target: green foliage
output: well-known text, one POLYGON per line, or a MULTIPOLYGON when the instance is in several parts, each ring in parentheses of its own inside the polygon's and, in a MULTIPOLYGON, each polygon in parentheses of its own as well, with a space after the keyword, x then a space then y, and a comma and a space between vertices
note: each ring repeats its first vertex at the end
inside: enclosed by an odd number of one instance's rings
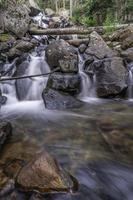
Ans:
POLYGON ((5 1, 7 0, 0 0, 0 8, 4 8, 5 7, 7 2, 5 1))
POLYGON ((108 35, 115 31, 116 23, 118 22, 114 21, 114 18, 112 14, 110 13, 108 14, 107 14, 106 18, 103 24, 105 27, 105 33, 108 35))
POLYGON ((82 24, 89 27, 96 26, 96 20, 93 18, 87 17, 83 17, 82 20, 82 24))
POLYGON ((91 1, 87 0, 85 6, 86 10, 86 14, 89 15, 89 16, 94 14, 98 12, 105 13, 106 13, 107 9, 111 7, 112 7, 113 3, 113 0, 93 0, 91 1))
POLYGON ((84 7, 82 6, 80 7, 78 7, 74 9, 73 14, 72 20, 75 24, 80 25, 78 24, 83 25, 90 27, 91 26, 95 26, 96 24, 96 22, 94 18, 92 17, 85 16, 84 9, 84 7))
POLYGON ((73 10, 73 14, 72 21, 77 24, 81 24, 82 23, 83 11, 82 7, 78 7, 73 10))

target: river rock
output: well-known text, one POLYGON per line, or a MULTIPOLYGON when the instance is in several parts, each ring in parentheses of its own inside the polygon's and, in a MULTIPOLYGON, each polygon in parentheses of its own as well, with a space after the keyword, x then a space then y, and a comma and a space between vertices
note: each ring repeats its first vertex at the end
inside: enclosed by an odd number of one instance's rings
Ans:
POLYGON ((115 96, 123 92, 127 87, 127 83, 128 71, 125 67, 123 61, 120 57, 115 57, 111 58, 107 58, 101 61, 95 61, 93 66, 94 72, 96 76, 96 81, 97 83, 96 90, 99 97, 104 97, 115 96))
POLYGON ((68 93, 60 91, 54 90, 50 88, 45 88, 42 94, 42 95, 44 102, 45 105, 47 109, 53 110, 58 109, 60 110, 67 109, 80 107, 82 104, 81 102, 74 97, 72 96, 68 93))
POLYGON ((11 60, 17 57, 19 57, 24 53, 28 52, 34 48, 36 44, 36 43, 31 42, 22 40, 21 40, 19 41, 18 41, 16 45, 12 48, 11 48, 7 54, 9 59, 11 60))
POLYGON ((84 53, 87 48, 88 45, 84 44, 81 44, 78 49, 79 49, 79 51, 82 55, 84 53))
POLYGON ((29 10, 25 4, 21 4, 19 5, 15 5, 11 7, 9 6, 7 10, 5 11, 3 21, 4 19, 4 26, 5 30, 15 34, 16 36, 20 38, 23 37, 28 30, 30 21, 29 12, 29 10))
POLYGON ((132 48, 128 48, 127 50, 121 52, 121 56, 127 60, 129 62, 133 62, 133 46, 132 48))
POLYGON ((102 59, 106 57, 107 58, 113 57, 116 54, 113 52, 114 51, 110 49, 106 43, 98 33, 94 31, 94 33, 93 31, 90 35, 90 41, 87 48, 85 52, 85 54, 87 54, 86 58, 89 54, 89 56, 93 56, 97 58, 98 59, 102 59))
POLYGON ((132 35, 128 37, 123 41, 121 46, 124 51, 125 49, 133 47, 133 32, 132 35))
POLYGON ((12 132, 12 127, 10 123, 8 122, 1 122, 0 125, 0 150, 2 147, 10 136, 11 136, 12 132))
POLYGON ((117 30, 114 32, 113 33, 110 37, 110 40, 112 41, 116 41, 119 42, 117 41, 122 42, 123 41, 130 36, 131 36, 132 32, 133 32, 133 28, 130 26, 128 27, 127 27, 123 29, 117 30))
POLYGON ((51 75, 50 75, 47 86, 49 88, 56 90, 67 92, 71 94, 78 94, 80 91, 80 87, 81 79, 79 75, 80 74, 65 74, 57 72, 55 73, 51 75))
POLYGON ((53 157, 46 152, 44 152, 37 155, 22 168, 19 173, 16 180, 18 187, 19 187, 25 191, 33 191, 35 190, 41 193, 49 192, 53 192, 55 191, 59 192, 63 191, 66 192, 70 190, 73 186, 73 183, 68 174, 63 171, 63 170, 58 164, 53 157))
POLYGON ((52 70, 57 67, 60 67, 60 71, 66 73, 74 73, 78 72, 78 57, 77 52, 73 47, 63 40, 58 40, 60 41, 55 41, 51 43, 51 44, 47 46, 46 51, 46 59, 49 65, 52 70))

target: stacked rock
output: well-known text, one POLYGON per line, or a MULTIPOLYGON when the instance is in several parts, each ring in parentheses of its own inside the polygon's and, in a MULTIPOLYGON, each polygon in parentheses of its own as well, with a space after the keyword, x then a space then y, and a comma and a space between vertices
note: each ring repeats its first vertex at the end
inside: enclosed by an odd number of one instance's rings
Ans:
POLYGON ((44 89, 43 93, 43 97, 46 108, 51 109, 62 109, 78 107, 82 104, 81 103, 80 101, 76 99, 75 95, 77 95, 80 91, 80 84, 81 80, 79 75, 78 72, 78 55, 76 50, 66 42, 63 40, 58 40, 60 41, 55 41, 49 45, 46 49, 46 59, 49 65, 51 70, 55 69, 55 68, 59 67, 59 68, 58 72, 56 72, 49 76, 49 78, 46 89, 44 89))

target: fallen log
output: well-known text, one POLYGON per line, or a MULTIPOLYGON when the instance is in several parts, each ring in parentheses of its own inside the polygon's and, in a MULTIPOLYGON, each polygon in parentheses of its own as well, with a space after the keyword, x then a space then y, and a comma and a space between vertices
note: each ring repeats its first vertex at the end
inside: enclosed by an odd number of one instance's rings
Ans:
POLYGON ((97 31, 99 33, 103 32, 103 28, 102 27, 98 28, 100 27, 90 27, 86 29, 84 28, 60 28, 56 29, 58 28, 48 29, 37 29, 33 28, 29 30, 30 34, 33 35, 66 35, 77 34, 84 35, 89 34, 94 31, 97 31))
POLYGON ((51 28, 46 29, 42 29, 32 28, 31 27, 29 31, 31 35, 69 35, 74 34, 81 35, 85 35, 89 34, 94 31, 98 32, 100 34, 104 33, 107 28, 115 28, 116 30, 118 29, 125 28, 129 26, 133 26, 133 24, 118 24, 114 26, 104 26, 90 27, 86 28, 82 27, 64 28, 55 28, 49 29, 51 28))

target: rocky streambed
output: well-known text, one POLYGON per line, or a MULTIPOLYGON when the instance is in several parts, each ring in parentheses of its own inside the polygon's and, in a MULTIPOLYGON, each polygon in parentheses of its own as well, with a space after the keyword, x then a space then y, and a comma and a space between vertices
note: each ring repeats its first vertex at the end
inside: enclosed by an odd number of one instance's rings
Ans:
POLYGON ((72 25, 65 19, 61 20, 56 16, 56 23, 54 14, 50 12, 43 14, 35 4, 19 4, 9 1, 9 5, 7 9, 0 12, 1 17, 0 24, 1 28, 0 39, 0 71, 1 75, 0 84, 0 152, 1 159, 0 164, 0 199, 4 200, 11 199, 21 200, 68 199, 83 200, 81 199, 102 200, 110 199, 117 200, 132 200, 132 188, 133 184, 132 179, 133 172, 132 167, 132 132, 133 128, 132 123, 132 87, 133 83, 132 70, 133 65, 132 26, 129 26, 116 31, 109 36, 101 35, 94 31, 83 40, 77 36, 56 36, 32 36, 29 31, 30 27, 42 28, 53 27, 67 27, 72 25), (20 79, 8 80, 8 79, 22 76, 26 76, 49 73, 49 75, 40 77, 32 77, 20 79))

